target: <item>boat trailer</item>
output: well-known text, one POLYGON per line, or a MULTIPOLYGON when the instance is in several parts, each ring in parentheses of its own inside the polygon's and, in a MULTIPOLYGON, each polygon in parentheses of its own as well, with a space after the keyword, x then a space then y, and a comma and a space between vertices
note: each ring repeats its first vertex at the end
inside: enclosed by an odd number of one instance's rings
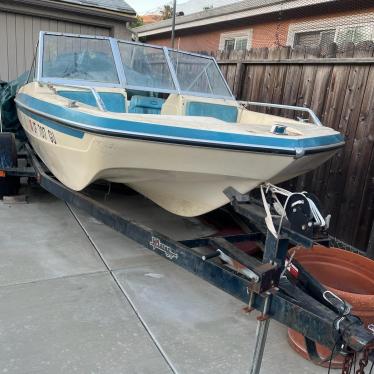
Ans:
MULTIPOLYGON (((46 168, 29 145, 25 144, 25 151, 18 152, 18 158, 26 160, 28 166, 20 167, 15 164, 0 164, 0 179, 27 177, 32 178, 44 189, 67 203, 85 211, 93 217, 146 248, 202 278, 245 303, 247 312, 255 310, 259 311, 257 332, 250 373, 255 374, 260 373, 270 318, 305 335, 305 345, 310 359, 317 364, 329 363, 337 353, 346 357, 342 373, 351 373, 353 357, 360 357, 358 373, 362 374, 369 360, 374 361, 374 331, 367 330, 359 318, 351 314, 350 306, 327 289, 314 278, 296 261, 289 258, 289 244, 300 245, 309 249, 316 241, 328 244, 328 235, 314 225, 308 212, 302 204, 297 205, 284 217, 274 218, 273 223, 276 233, 269 229, 265 221, 268 215, 262 201, 228 188, 225 192, 231 202, 231 214, 248 228, 248 233, 201 238, 190 240, 176 241, 139 223, 129 219, 83 193, 71 190, 58 181, 46 168), (263 244, 263 256, 262 260, 248 254, 234 245, 248 241, 255 241, 263 244), (320 357, 316 343, 322 344, 332 350, 331 357, 320 357), (238 266, 227 266, 227 259, 230 263, 238 266), (247 271, 238 271, 239 268, 247 271)), ((9 152, 10 147, 0 147, 0 159, 4 159, 4 152, 9 152)))

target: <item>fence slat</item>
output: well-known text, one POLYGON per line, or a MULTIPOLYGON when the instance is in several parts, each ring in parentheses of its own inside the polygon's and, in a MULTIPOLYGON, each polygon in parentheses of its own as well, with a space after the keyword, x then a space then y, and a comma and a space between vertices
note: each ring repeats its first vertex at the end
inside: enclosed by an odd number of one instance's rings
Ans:
MULTIPOLYGON (((262 101, 261 94, 261 88, 263 83, 265 71, 265 66, 261 65, 257 65, 252 67, 251 80, 251 89, 250 93, 249 100, 254 101, 262 101)), ((268 54, 268 48, 259 48, 254 50, 253 58, 256 59, 256 58, 260 59, 267 58, 268 54)))
MULTIPOLYGON (((298 106, 311 107, 315 81, 317 76, 317 65, 301 65, 301 74, 298 94, 296 104, 298 106)), ((305 190, 307 186, 311 183, 313 176, 313 172, 298 177, 296 185, 296 189, 301 191, 305 190)), ((312 48, 308 47, 310 48, 305 48, 305 59, 312 59, 320 56, 320 48, 312 48)), ((308 117, 300 113, 300 117, 306 118, 308 117)))
MULTIPOLYGON (((325 66, 320 66, 316 73, 316 76, 311 105, 311 109, 320 117, 324 124, 324 119, 323 114, 325 110, 327 99, 329 92, 328 88, 329 88, 330 79, 333 67, 329 65, 325 66)), ((311 173, 311 177, 309 180, 308 188, 314 193, 316 193, 323 202, 324 192, 323 190, 324 186, 325 178, 328 178, 329 165, 329 161, 324 164, 311 173)))
MULTIPOLYGON (((274 89, 273 93, 272 102, 279 104, 282 103, 283 98, 283 94, 285 85, 288 66, 286 65, 282 65, 276 66, 276 65, 272 68, 277 69, 277 73, 274 80, 274 89)), ((280 58, 289 58, 291 51, 291 47, 284 47, 280 49, 280 58)), ((280 114, 280 110, 275 108, 272 112, 273 114, 278 115, 280 114)))
MULTIPOLYGON (((234 91, 235 78, 236 74, 236 69, 237 65, 235 64, 231 64, 227 66, 227 68, 226 79, 229 86, 232 91, 234 91)), ((230 52, 229 59, 232 59, 237 60, 237 51, 234 50, 230 52)))
MULTIPOLYGON (((261 93, 261 97, 262 101, 267 102, 272 102, 274 87, 276 83, 276 77, 278 72, 276 66, 266 65, 264 72, 264 80, 261 89, 262 89, 261 93)), ((280 52, 281 48, 271 48, 268 52, 268 59, 270 60, 279 59, 280 52)), ((270 113, 271 111, 269 107, 266 112, 270 113)))
MULTIPOLYGON (((302 66, 296 65, 291 65, 287 70, 286 79, 284 88, 283 99, 283 104, 293 105, 297 105, 298 97, 299 87, 301 83, 302 71, 302 66)), ((291 54, 291 58, 305 58, 305 47, 301 46, 297 46, 296 48, 292 50, 291 54)), ((283 115, 290 117, 290 116, 294 117, 295 112, 289 111, 283 111, 283 115)))
MULTIPOLYGON (((236 65, 235 75, 234 80, 233 93, 235 97, 240 98, 241 94, 242 86, 242 80, 244 72, 245 67, 243 63, 242 62, 238 62, 236 65)), ((239 51, 240 61, 243 60, 244 55, 245 51, 239 51)))
MULTIPOLYGON (((250 100, 250 96, 252 88, 253 76, 253 66, 249 65, 245 65, 244 77, 243 83, 242 94, 242 98, 245 100, 250 100)), ((252 49, 248 50, 246 54, 245 61, 249 60, 253 60, 254 56, 254 53, 252 49)))

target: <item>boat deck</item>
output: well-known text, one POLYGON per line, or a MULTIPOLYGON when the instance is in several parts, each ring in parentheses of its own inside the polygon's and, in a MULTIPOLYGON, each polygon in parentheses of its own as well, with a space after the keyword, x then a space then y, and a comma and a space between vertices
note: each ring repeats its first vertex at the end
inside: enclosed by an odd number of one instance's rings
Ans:
MULTIPOLYGON (((10 205, 0 204, 1 239, 0 304, 0 371, 4 373, 130 373, 204 373, 221 374, 248 373, 255 339, 257 311, 250 316, 242 312, 243 304, 217 288, 145 249, 87 215, 69 206, 34 186, 29 192, 29 204, 10 205)), ((191 235, 201 236, 210 234, 213 229, 194 219, 183 219, 167 213, 138 195, 130 196, 120 201, 113 192, 107 199, 108 204, 155 229, 176 239, 189 239, 191 235)), ((261 373, 325 373, 327 369, 322 369, 302 359, 288 347, 286 329, 272 320, 261 373)))

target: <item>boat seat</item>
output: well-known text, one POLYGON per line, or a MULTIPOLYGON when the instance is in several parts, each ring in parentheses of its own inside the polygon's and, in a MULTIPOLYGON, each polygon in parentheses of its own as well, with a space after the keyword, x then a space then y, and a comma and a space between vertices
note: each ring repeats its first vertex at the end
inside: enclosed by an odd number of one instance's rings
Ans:
POLYGON ((152 114, 160 114, 162 106, 165 102, 165 100, 160 98, 150 97, 135 95, 131 98, 129 109, 129 113, 152 114))
POLYGON ((228 122, 237 122, 238 110, 236 106, 232 106, 212 103, 189 101, 186 106, 186 116, 196 116, 211 117, 219 119, 228 122))
MULTIPOLYGON (((122 113, 126 112, 125 97, 121 93, 113 92, 98 92, 107 110, 111 112, 115 112, 122 113)), ((92 106, 97 106, 96 101, 91 91, 81 91, 63 90, 59 90, 58 94, 66 98, 92 106)))

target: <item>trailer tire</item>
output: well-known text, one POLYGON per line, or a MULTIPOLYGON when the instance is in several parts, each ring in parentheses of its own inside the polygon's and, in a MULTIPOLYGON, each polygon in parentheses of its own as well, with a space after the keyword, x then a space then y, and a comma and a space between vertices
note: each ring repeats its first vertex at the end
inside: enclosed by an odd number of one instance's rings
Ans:
MULTIPOLYGON (((0 170, 3 168, 17 167, 17 150, 16 146, 15 137, 13 133, 0 133, 0 170)), ((17 195, 19 190, 20 182, 20 177, 6 177, 0 177, 0 197, 1 199, 5 196, 17 195)))

